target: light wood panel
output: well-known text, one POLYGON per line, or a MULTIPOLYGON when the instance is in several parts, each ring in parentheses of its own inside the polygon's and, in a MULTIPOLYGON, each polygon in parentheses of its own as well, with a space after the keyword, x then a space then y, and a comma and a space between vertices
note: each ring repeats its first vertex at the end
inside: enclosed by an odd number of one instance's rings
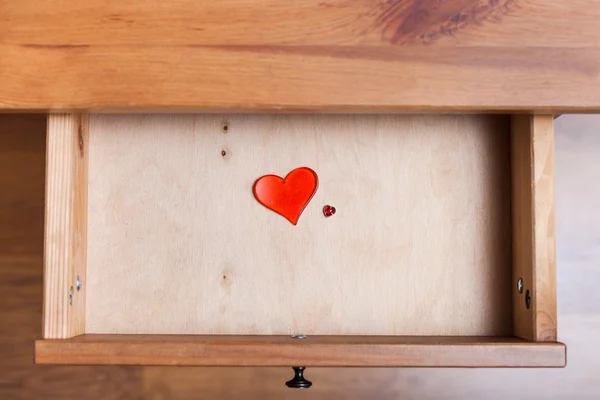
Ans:
POLYGON ((554 118, 549 115, 536 115, 534 116, 513 116, 512 123, 511 147, 512 151, 513 219, 513 316, 515 335, 531 340, 542 341, 554 341, 557 337, 556 304, 555 210, 554 201, 554 118), (523 290, 520 294, 517 289, 517 280, 523 278, 523 290), (530 308, 527 308, 526 299, 528 291, 531 299, 530 308))
POLYGON ((303 339, 294 339, 288 336, 238 336, 126 335, 84 335, 67 340, 44 340, 36 342, 36 364, 115 364, 138 365, 283 366, 301 365, 306 366, 331 366, 382 367, 386 366, 439 367, 561 367, 565 365, 565 346, 560 343, 534 343, 512 338, 448 337, 408 337, 392 336, 388 337, 316 336, 303 339))
POLYGON ((244 116, 228 115, 120 116, 96 115, 91 117, 90 140, 87 333, 190 334, 246 334, 509 335, 512 331, 510 298, 510 169, 508 117, 500 116, 244 116), (284 175, 299 166, 310 166, 320 175, 319 189, 295 226, 259 204, 252 195, 253 181, 265 174, 284 175), (338 208, 334 217, 324 218, 321 208, 328 203, 338 208), (228 122, 228 133, 223 134, 222 122, 228 122))
POLYGON ((479 110, 600 110, 600 34, 597 28, 600 8, 596 0, 446 0, 395 0, 391 1, 303 0, 284 2, 276 0, 169 1, 149 0, 141 8, 137 0, 113 2, 98 0, 88 1, 85 8, 76 0, 8 0, 1 3, 2 25, 0 29, 0 110, 60 109, 131 110, 241 109, 246 111, 267 110, 479 110))
POLYGON ((87 157, 88 119, 86 115, 64 114, 53 114, 48 117, 46 185, 46 212, 44 258, 44 338, 67 338, 85 332, 85 287, 77 290, 77 276, 85 284, 86 277, 87 223, 87 157))

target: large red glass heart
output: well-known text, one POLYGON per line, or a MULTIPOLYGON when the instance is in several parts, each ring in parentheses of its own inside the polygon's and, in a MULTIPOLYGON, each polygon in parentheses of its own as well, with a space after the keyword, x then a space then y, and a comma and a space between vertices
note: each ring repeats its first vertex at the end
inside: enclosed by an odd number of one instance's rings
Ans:
POLYGON ((263 176, 256 181, 253 187, 253 192, 256 199, 264 206, 288 219, 292 224, 296 225, 301 214, 314 195, 318 187, 318 176, 313 170, 307 167, 300 167, 292 171, 284 178, 274 175, 267 175, 263 176))

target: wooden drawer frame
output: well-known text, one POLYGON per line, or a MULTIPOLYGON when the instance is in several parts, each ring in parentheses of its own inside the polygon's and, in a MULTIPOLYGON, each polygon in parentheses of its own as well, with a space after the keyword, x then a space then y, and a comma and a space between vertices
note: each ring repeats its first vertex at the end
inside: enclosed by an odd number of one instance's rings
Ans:
POLYGON ((35 362, 41 364, 205 365, 282 366, 303 365, 307 366, 448 367, 563 367, 566 362, 566 346, 557 342, 554 210, 554 136, 552 115, 512 115, 511 126, 512 209, 513 243, 513 337, 440 337, 370 336, 312 336, 302 340, 281 336, 96 335, 85 333, 85 285, 79 290, 78 281, 86 281, 87 179, 89 117, 85 114, 51 114, 48 120, 44 300, 44 339, 36 342, 35 362))

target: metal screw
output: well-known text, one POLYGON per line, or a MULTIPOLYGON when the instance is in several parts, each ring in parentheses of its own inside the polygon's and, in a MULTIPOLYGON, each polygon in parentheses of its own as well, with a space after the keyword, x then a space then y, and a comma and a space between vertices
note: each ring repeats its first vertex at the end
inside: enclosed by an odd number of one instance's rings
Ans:
POLYGON ((73 286, 71 286, 69 290, 69 304, 72 305, 73 303, 73 286))
POLYGON ((523 279, 521 278, 520 277, 517 283, 517 288, 518 292, 522 294, 523 292, 523 279))
POLYGON ((531 305, 531 295, 529 290, 527 290, 525 296, 525 301, 527 310, 528 309, 530 309, 531 305))
POLYGON ((291 336, 294 339, 305 339, 309 337, 303 334, 296 334, 291 336))
POLYGON ((82 286, 82 281, 79 275, 78 275, 76 279, 76 288, 78 292, 81 290, 82 286))

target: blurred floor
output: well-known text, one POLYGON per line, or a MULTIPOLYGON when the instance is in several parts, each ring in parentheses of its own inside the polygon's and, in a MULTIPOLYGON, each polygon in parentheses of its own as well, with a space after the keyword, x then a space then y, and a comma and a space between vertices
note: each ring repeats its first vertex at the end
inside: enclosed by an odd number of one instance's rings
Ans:
POLYGON ((543 370, 527 369, 308 369, 307 376, 315 384, 308 392, 286 389, 283 382, 291 377, 291 368, 203 368, 53 367, 33 365, 33 341, 41 336, 45 126, 45 117, 37 115, 0 115, 0 400, 25 399, 149 399, 252 398, 389 399, 575 399, 600 399, 600 293, 597 289, 600 277, 600 116, 561 116, 556 123, 556 169, 559 339, 568 345, 568 366, 564 369, 543 370))

